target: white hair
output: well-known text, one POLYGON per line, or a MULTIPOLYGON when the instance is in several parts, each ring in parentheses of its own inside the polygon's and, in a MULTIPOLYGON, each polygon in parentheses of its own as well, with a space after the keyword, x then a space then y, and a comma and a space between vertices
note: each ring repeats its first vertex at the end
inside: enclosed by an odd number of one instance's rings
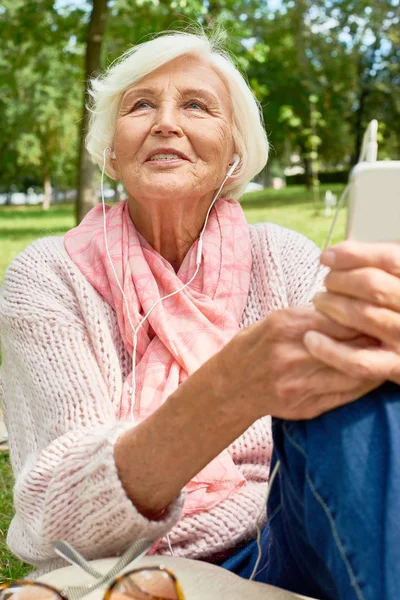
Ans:
MULTIPOLYGON (((96 163, 102 166, 105 147, 112 147, 118 110, 123 93, 142 78, 168 62, 183 55, 192 55, 206 60, 218 73, 224 81, 230 93, 233 119, 232 133, 235 152, 240 156, 240 163, 233 179, 229 180, 223 195, 238 198, 243 193, 249 181, 262 170, 268 160, 268 142, 263 123, 261 107, 227 51, 221 47, 221 35, 217 32, 208 37, 202 30, 200 33, 172 32, 163 33, 151 40, 135 46, 127 51, 115 62, 111 64, 105 74, 91 80, 89 92, 92 98, 91 113, 86 141, 86 148, 96 163)), ((107 161, 106 174, 115 179, 115 175, 112 165, 107 161)))

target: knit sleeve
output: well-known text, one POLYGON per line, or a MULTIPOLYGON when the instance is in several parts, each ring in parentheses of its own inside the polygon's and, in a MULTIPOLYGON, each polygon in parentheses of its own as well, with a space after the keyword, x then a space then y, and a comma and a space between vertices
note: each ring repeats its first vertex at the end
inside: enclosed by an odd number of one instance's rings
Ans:
POLYGON ((119 479, 114 459, 114 445, 121 434, 130 428, 132 424, 118 421, 107 381, 90 337, 77 311, 70 311, 68 305, 73 302, 67 287, 57 287, 55 274, 39 274, 44 265, 30 263, 25 254, 8 269, 0 296, 0 328, 3 360, 0 391, 3 397, 4 413, 10 441, 10 453, 16 480, 14 492, 15 516, 8 533, 8 542, 12 551, 24 560, 41 568, 55 556, 51 543, 57 539, 67 540, 88 559, 117 555, 136 539, 143 537, 162 538, 180 519, 183 500, 182 493, 170 506, 161 521, 150 521, 140 514, 127 496, 119 479))
POLYGON ((287 294, 288 304, 292 307, 296 307, 309 304, 315 294, 323 289, 324 279, 328 272, 327 268, 321 266, 319 260, 321 252, 319 248, 310 240, 298 232, 281 227, 273 226, 279 230, 278 242, 282 268, 287 294))

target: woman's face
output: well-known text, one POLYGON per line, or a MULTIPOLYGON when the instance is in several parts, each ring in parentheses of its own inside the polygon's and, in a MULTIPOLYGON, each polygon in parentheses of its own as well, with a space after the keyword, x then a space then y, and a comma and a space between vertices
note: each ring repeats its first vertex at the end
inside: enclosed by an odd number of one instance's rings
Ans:
POLYGON ((224 82, 212 67, 199 58, 188 56, 175 59, 146 76, 124 93, 121 101, 117 120, 113 147, 116 157, 113 163, 117 178, 122 180, 129 194, 139 200, 153 197, 169 199, 191 198, 196 197, 201 198, 217 189, 225 176, 234 153, 231 128, 232 112, 229 94, 224 82))

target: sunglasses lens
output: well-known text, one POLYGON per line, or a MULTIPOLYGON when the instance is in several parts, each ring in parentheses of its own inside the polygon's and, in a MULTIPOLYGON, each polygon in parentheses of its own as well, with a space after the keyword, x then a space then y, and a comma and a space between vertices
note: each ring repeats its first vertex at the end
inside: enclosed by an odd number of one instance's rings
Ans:
POLYGON ((114 586, 109 600, 123 600, 127 599, 136 600, 151 600, 155 598, 165 600, 179 600, 179 598, 173 578, 165 570, 154 570, 150 569, 139 571, 124 577, 114 586))
POLYGON ((56 592, 41 586, 30 584, 25 585, 20 585, 5 589, 0 591, 0 600, 60 600, 61 596, 56 592))

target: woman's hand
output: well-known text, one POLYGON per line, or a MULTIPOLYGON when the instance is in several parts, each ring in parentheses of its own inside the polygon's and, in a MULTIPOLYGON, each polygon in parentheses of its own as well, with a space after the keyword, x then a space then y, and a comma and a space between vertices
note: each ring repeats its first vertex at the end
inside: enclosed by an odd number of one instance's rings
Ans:
POLYGON ((369 343, 363 343, 356 347, 351 343, 335 340, 321 333, 312 332, 305 334, 304 343, 310 353, 326 364, 356 378, 360 378, 388 380, 400 384, 400 245, 393 243, 369 243, 346 241, 324 252, 321 257, 321 263, 331 267, 331 271, 325 279, 326 292, 317 295, 314 299, 314 304, 318 311, 342 325, 352 327, 370 338, 369 343))
POLYGON ((268 414, 285 419, 310 419, 339 406, 355 400, 379 385, 381 381, 373 381, 360 377, 355 377, 326 365, 308 352, 303 343, 304 336, 308 330, 316 330, 335 340, 341 340, 354 345, 367 343, 367 340, 352 329, 338 325, 312 308, 305 307, 274 311, 261 321, 243 330, 215 356, 215 366, 213 380, 213 390, 219 398, 231 398, 230 404, 238 415, 247 410, 255 419, 268 414))

